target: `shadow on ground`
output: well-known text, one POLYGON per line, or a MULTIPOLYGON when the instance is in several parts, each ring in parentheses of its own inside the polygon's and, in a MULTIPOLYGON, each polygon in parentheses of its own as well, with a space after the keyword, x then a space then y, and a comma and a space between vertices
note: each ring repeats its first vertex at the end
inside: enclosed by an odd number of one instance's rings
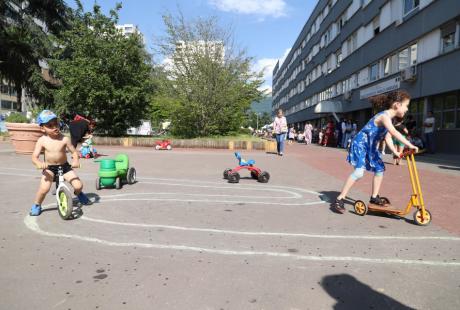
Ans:
POLYGON ((361 282, 351 275, 345 274, 339 274, 335 275, 329 275, 322 278, 321 285, 328 294, 336 300, 336 304, 332 308, 338 310, 359 309, 405 309, 403 310, 416 309, 407 306, 392 298, 382 293, 375 290, 366 284, 361 282))
MULTIPOLYGON (((335 202, 336 197, 341 193, 337 191, 321 191, 320 194, 319 199, 328 203, 329 203, 330 209, 333 213, 337 213, 339 214, 342 212, 337 211, 337 209, 331 205, 333 204, 331 203, 335 202)), ((349 205, 353 207, 355 200, 352 199, 348 197, 347 196, 345 200, 344 198, 345 205, 349 205)))
POLYGON ((439 169, 451 170, 460 171, 460 167, 456 167, 444 166, 441 165, 437 167, 441 168, 439 169))

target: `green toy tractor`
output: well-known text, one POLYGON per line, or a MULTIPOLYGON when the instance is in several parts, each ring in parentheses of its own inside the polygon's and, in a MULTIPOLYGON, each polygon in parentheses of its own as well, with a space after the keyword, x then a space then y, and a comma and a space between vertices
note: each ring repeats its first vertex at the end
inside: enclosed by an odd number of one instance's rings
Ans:
POLYGON ((136 180, 136 171, 134 167, 129 167, 129 157, 125 154, 118 154, 115 159, 100 159, 94 161, 100 163, 98 177, 96 180, 96 189, 99 190, 102 188, 111 187, 115 187, 116 189, 120 189, 123 183, 134 184, 136 180))

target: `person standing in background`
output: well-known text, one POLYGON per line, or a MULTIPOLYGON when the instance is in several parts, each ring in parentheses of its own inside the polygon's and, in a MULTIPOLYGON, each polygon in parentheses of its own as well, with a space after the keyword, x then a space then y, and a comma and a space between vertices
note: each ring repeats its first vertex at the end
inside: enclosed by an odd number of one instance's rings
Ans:
POLYGON ((282 109, 278 109, 277 114, 274 120, 273 125, 273 129, 275 133, 277 144, 277 152, 279 156, 283 156, 284 148, 284 143, 287 131, 288 131, 287 122, 286 118, 283 116, 283 112, 282 109))
POLYGON ((434 133, 435 123, 435 119, 432 111, 428 111, 427 116, 423 124, 424 130, 424 135, 426 148, 429 153, 434 154, 435 150, 434 133))
POLYGON ((307 122, 304 129, 305 143, 308 145, 312 143, 312 133, 313 127, 310 122, 307 122))

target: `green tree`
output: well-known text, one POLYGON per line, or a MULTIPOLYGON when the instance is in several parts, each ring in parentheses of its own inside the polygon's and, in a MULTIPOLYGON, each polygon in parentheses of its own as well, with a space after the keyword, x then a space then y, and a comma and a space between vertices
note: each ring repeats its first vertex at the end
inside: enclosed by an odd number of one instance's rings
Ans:
POLYGON ((34 98, 48 102, 52 100, 49 89, 53 84, 43 78, 40 62, 49 57, 52 44, 52 35, 59 35, 61 30, 66 29, 70 10, 63 0, 31 0, 27 1, 15 0, 0 1, 0 76, 14 85, 17 95, 17 108, 21 112, 22 104, 22 89, 25 88, 34 98))
POLYGON ((269 113, 267 112, 259 113, 252 111, 251 111, 247 114, 247 118, 246 127, 249 126, 253 128, 254 129, 260 128, 265 125, 268 124, 272 123, 273 121, 269 113))
POLYGON ((152 73, 152 82, 156 91, 150 98, 151 105, 150 106, 151 121, 154 126, 159 126, 161 122, 172 119, 175 114, 180 106, 180 103, 177 97, 173 84, 168 78, 167 72, 163 66, 155 66, 152 73))
POLYGON ((110 11, 110 16, 105 16, 98 5, 94 5, 92 12, 84 12, 81 3, 77 2, 78 7, 69 30, 64 32, 55 55, 55 60, 50 61, 51 67, 56 77, 63 83, 55 93, 56 110, 61 113, 84 113, 96 118, 99 130, 115 136, 123 135, 129 127, 140 125, 142 119, 148 115, 149 107, 149 98, 152 91, 151 75, 152 71, 149 55, 145 51, 141 37, 135 34, 127 37, 123 36, 115 27, 121 5, 110 11))
POLYGON ((159 50, 163 57, 170 59, 170 64, 167 68, 169 81, 173 86, 178 103, 172 116, 173 133, 183 136, 191 137, 213 135, 223 135, 237 131, 244 122, 251 102, 260 99, 263 94, 258 89, 262 84, 262 72, 252 72, 251 67, 252 58, 248 57, 244 50, 239 50, 235 47, 232 32, 223 29, 214 17, 187 22, 181 14, 176 17, 167 14, 163 18, 167 33, 159 45, 159 50))

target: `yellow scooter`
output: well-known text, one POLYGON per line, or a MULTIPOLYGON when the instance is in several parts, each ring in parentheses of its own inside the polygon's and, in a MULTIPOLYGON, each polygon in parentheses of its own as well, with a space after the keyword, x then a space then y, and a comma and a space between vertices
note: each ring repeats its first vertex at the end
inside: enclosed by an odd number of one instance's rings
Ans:
POLYGON ((412 207, 417 208, 413 215, 414 221, 417 225, 426 226, 431 222, 432 218, 431 213, 427 210, 425 208, 422 192, 414 157, 415 151, 413 150, 402 152, 401 158, 405 157, 406 158, 410 176, 412 188, 412 194, 408 203, 404 210, 400 210, 393 208, 388 198, 384 197, 381 197, 385 204, 383 206, 369 203, 367 206, 362 200, 357 200, 354 204, 354 209, 357 214, 362 216, 366 215, 369 211, 374 212, 381 212, 402 217, 406 216, 410 211, 412 207))

